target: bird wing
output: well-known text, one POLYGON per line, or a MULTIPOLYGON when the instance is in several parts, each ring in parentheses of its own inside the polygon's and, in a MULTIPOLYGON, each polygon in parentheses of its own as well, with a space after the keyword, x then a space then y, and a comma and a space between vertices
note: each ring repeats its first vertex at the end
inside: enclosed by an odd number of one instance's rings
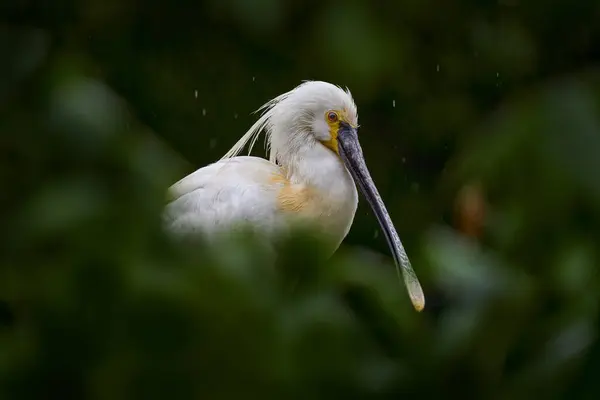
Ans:
POLYGON ((220 231, 233 228, 240 223, 245 223, 255 228, 270 230, 276 227, 284 221, 277 209, 277 195, 280 184, 273 179, 281 173, 278 166, 262 158, 247 156, 239 156, 217 162, 197 170, 173 185, 169 190, 169 202, 166 207, 163 216, 166 229, 178 235, 193 235, 198 233, 211 235, 220 231))

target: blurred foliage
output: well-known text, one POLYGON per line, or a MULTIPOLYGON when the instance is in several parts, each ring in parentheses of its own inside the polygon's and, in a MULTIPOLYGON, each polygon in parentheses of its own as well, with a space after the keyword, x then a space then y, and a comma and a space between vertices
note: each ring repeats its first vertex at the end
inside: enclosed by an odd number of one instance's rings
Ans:
POLYGON ((148 2, 104 0, 39 2, 10 0, 0 4, 0 200, 0 398, 202 398, 211 399, 250 398, 299 399, 431 397, 482 398, 596 398, 600 393, 599 282, 600 214, 600 3, 594 0, 413 2, 232 0, 148 2), (414 313, 396 277, 375 220, 362 203, 352 230, 339 254, 327 262, 318 257, 319 240, 303 232, 286 244, 275 264, 253 237, 239 237, 215 247, 181 248, 165 238, 158 225, 166 187, 186 173, 220 157, 253 122, 252 110, 305 79, 321 79, 350 87, 359 106, 362 144, 368 163, 423 284, 428 303, 423 314, 414 313))

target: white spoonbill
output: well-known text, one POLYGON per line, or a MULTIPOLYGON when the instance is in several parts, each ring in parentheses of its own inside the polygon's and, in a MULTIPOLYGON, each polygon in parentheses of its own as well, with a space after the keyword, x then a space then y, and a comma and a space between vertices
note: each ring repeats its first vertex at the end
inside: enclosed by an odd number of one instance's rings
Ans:
POLYGON ((355 182, 360 188, 377 218, 393 255, 397 270, 401 271, 413 306, 419 311, 423 309, 425 301, 422 289, 382 200, 367 169, 357 134, 357 108, 349 91, 329 83, 317 81, 308 81, 266 103, 259 111, 263 111, 262 115, 248 131, 227 153, 221 160, 197 170, 173 185, 169 190, 169 203, 166 207, 164 217, 167 229, 182 236, 199 234, 209 236, 232 229, 241 223, 250 225, 268 235, 276 235, 278 230, 288 228, 292 222, 306 222, 332 241, 331 254, 335 252, 349 231, 357 209, 358 197, 355 182), (266 135, 269 160, 250 156, 237 156, 249 142, 251 149, 262 131, 266 135))

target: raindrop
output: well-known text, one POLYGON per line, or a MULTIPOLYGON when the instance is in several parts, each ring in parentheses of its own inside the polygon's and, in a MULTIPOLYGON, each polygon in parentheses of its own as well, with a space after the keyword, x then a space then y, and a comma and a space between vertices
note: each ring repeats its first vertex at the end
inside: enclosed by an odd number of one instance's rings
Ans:
POLYGON ((206 116, 206 109, 203 108, 202 111, 202 116, 206 116))
POLYGON ((237 119, 238 118, 238 114, 236 113, 234 113, 234 119, 237 119))
POLYGON ((395 98, 392 103, 392 105, 395 109, 396 102, 395 101, 395 98))
POLYGON ((375 230, 374 233, 373 238, 376 239, 377 239, 379 235, 379 231, 377 230, 375 230))
POLYGON ((198 96, 198 90, 194 90, 194 96, 197 100, 198 96))
POLYGON ((213 138, 212 138, 209 143, 209 145, 210 149, 214 149, 216 147, 217 143, 217 139, 213 138))
POLYGON ((253 75, 252 80, 254 82, 255 82, 255 78, 253 75))
POLYGON ((436 71, 439 72, 440 70, 440 66, 438 63, 436 66, 436 71))
POLYGON ((406 158, 404 157, 402 157, 402 163, 406 163, 406 158))

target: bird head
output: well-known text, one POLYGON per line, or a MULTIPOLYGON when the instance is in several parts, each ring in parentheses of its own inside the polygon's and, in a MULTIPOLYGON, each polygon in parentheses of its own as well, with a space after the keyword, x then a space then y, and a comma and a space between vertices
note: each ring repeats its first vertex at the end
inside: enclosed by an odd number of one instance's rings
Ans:
POLYGON ((345 129, 358 129, 358 123, 357 108, 350 92, 332 84, 320 81, 308 81, 273 100, 267 129, 270 133, 272 148, 275 152, 291 151, 295 152, 298 148, 320 144, 339 155, 338 134, 345 129))

